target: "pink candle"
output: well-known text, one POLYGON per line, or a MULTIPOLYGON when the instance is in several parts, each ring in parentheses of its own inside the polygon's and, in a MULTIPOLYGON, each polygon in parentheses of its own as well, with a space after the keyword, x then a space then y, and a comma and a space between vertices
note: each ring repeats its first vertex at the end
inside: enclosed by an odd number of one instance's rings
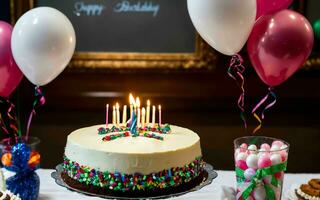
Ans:
POLYGON ((107 104, 106 107, 106 127, 108 127, 108 116, 109 108, 109 104, 107 104))

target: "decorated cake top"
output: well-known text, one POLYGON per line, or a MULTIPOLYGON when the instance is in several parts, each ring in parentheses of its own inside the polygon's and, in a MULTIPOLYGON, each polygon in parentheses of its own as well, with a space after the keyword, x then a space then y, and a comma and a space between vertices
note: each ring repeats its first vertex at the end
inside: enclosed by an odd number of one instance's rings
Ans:
MULTIPOLYGON (((192 146, 198 143, 200 139, 198 135, 189 129, 171 125, 171 134, 163 134, 151 131, 146 133, 154 135, 154 137, 162 137, 162 140, 148 137, 144 136, 138 136, 134 137, 129 131, 114 132, 107 134, 98 134, 98 130, 105 125, 96 125, 94 126, 79 129, 71 133, 68 137, 68 143, 79 146, 98 151, 118 153, 135 153, 139 154, 158 153, 171 151, 192 146), (115 139, 109 141, 105 141, 106 136, 113 136, 117 135, 128 132, 129 136, 119 137, 115 139)), ((114 126, 109 123, 108 128, 110 129, 114 126)))
POLYGON ((106 105, 106 125, 102 126, 97 129, 99 135, 106 135, 101 139, 104 141, 110 141, 125 137, 143 137, 155 139, 160 140, 164 140, 164 137, 156 134, 171 134, 171 127, 167 124, 163 125, 161 121, 161 105, 158 106, 158 111, 159 115, 158 119, 158 123, 155 123, 155 119, 156 107, 152 105, 152 120, 150 124, 150 100, 147 100, 147 107, 140 108, 141 103, 139 97, 135 99, 132 94, 129 95, 130 107, 130 116, 128 121, 127 118, 127 105, 123 105, 122 116, 122 122, 120 122, 120 107, 118 102, 113 106, 112 117, 112 127, 109 126, 109 104, 106 105))

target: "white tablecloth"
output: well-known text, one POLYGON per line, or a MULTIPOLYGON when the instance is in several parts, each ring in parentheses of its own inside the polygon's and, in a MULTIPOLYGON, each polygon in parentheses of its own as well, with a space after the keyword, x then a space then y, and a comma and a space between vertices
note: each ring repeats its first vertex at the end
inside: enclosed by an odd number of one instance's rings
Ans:
MULTIPOLYGON (((53 170, 44 169, 40 169, 36 171, 40 177, 40 191, 39 200, 81 200, 85 199, 94 200, 101 200, 101 198, 91 197, 80 194, 67 190, 67 189, 56 184, 53 178, 51 178, 51 173, 53 170)), ((178 200, 195 200, 199 199, 204 200, 215 200, 221 199, 223 186, 233 187, 235 184, 235 173, 230 171, 218 171, 218 178, 214 179, 212 184, 205 187, 198 191, 189 193, 185 195, 177 197, 171 199, 178 200)), ((283 194, 294 184, 299 184, 306 183, 309 179, 314 178, 320 178, 320 174, 286 174, 285 176, 283 194)), ((3 175, 8 176, 8 172, 6 170, 3 175)))

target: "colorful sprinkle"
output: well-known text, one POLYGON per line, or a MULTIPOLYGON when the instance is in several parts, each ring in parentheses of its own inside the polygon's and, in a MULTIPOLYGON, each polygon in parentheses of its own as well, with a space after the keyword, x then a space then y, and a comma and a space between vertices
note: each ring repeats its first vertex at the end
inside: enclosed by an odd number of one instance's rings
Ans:
POLYGON ((153 173, 145 175, 139 173, 131 174, 122 174, 118 172, 114 173, 97 171, 86 166, 80 166, 78 163, 71 161, 66 157, 64 157, 64 165, 63 163, 64 172, 68 174, 72 178, 82 183, 116 191, 121 191, 123 192, 131 190, 149 190, 165 188, 171 187, 175 187, 188 182, 199 176, 203 171, 205 164, 201 157, 196 158, 192 163, 188 164, 183 167, 177 167, 162 171, 157 173, 153 173))
POLYGON ((102 138, 104 139, 101 140, 106 141, 111 141, 117 139, 117 138, 128 137, 130 136, 130 133, 129 132, 125 132, 123 133, 116 134, 110 135, 108 135, 102 138))

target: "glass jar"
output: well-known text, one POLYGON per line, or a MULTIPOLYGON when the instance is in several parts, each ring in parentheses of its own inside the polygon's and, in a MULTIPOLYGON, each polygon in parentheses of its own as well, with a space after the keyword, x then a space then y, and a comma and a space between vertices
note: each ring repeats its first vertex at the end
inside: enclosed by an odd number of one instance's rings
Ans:
POLYGON ((281 198, 284 174, 286 170, 289 148, 289 144, 281 139, 259 136, 249 136, 235 139, 234 142, 235 169, 237 182, 237 199, 247 200, 245 199, 257 199, 261 200, 270 199, 280 200, 281 198))

